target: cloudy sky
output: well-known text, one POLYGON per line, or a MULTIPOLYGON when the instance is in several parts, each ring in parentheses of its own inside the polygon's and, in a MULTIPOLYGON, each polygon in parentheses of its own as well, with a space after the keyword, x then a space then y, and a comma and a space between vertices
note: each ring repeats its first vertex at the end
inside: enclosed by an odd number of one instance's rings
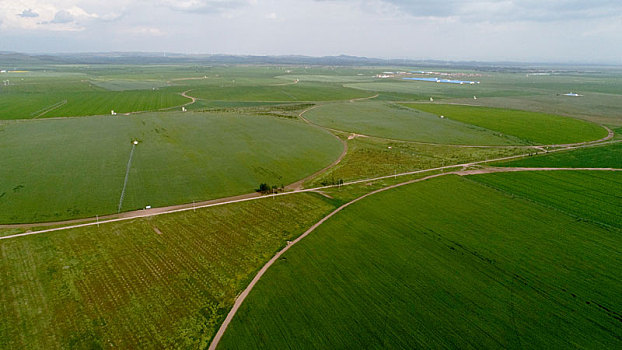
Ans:
POLYGON ((0 0, 0 51, 13 51, 34 53, 61 52, 143 51, 160 52, 251 54, 297 54, 317 56, 345 54, 368 57, 456 60, 614 63, 622 64, 622 0, 316 0, 6 0, 0 0))

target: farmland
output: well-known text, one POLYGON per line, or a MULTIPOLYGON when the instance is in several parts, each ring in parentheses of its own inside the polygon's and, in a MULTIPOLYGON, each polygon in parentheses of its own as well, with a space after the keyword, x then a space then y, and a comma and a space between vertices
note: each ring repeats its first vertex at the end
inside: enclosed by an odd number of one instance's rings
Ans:
POLYGON ((25 119, 81 116, 110 114, 112 110, 121 113, 167 108, 184 104, 191 101, 179 94, 180 90, 173 87, 166 87, 153 90, 150 83, 141 85, 139 89, 134 89, 126 91, 117 91, 139 87, 135 85, 122 87, 117 83, 116 88, 109 90, 92 83, 83 76, 62 76, 57 79, 53 77, 24 74, 19 74, 25 77, 15 77, 12 85, 3 87, 0 91, 0 119, 25 119))
POLYGON ((529 152, 529 149, 508 147, 498 148, 494 147, 488 148, 455 147, 446 145, 422 144, 407 142, 392 141, 370 137, 356 137, 348 139, 348 134, 339 134, 348 143, 348 152, 339 164, 312 180, 308 187, 319 186, 338 182, 339 180, 348 181, 433 168, 454 164, 460 164, 478 160, 499 158, 529 152))
POLYGON ((0 126, 2 135, 0 141, 0 222, 9 223, 52 221, 113 213, 117 211, 132 140, 139 140, 130 168, 125 198, 122 207, 124 211, 143 208, 148 205, 163 206, 230 196, 252 192, 262 182, 280 186, 294 182, 330 164, 343 151, 340 142, 329 134, 300 122, 284 118, 235 114, 190 113, 144 114, 132 116, 71 118, 62 120, 40 120, 16 123, 8 122, 0 126))
POLYGON ((302 194, 272 200, 250 202, 71 230, 50 234, 0 242, 0 273, 5 289, 0 295, 0 317, 3 321, 0 330, 0 347, 4 349, 15 348, 31 349, 74 348, 138 348, 205 347, 238 291, 269 256, 333 208, 331 201, 317 195, 302 194))
POLYGON ((500 136, 488 130, 465 124, 459 121, 443 120, 436 115, 417 111, 392 104, 380 102, 361 102, 324 105, 309 111, 303 116, 310 121, 326 127, 368 135, 403 140, 436 143, 480 145, 495 145, 522 144, 523 142, 517 138, 513 137, 500 136))
POLYGON ((622 218, 619 214, 622 210, 622 186, 622 173, 578 172, 573 171, 569 172, 534 172, 485 174, 471 177, 473 180, 514 196, 525 198, 572 216, 599 224, 611 226, 618 229, 622 229, 622 218), (534 191, 534 184, 537 184, 537 191, 534 191))
MULTIPOLYGON (((228 325, 218 348, 573 348, 618 348, 620 343, 620 229, 621 174, 613 171, 527 171, 505 167, 622 168, 619 144, 622 120, 618 71, 596 68, 531 76, 531 69, 456 68, 457 78, 482 82, 474 85, 441 84, 376 77, 384 71, 418 71, 419 67, 340 66, 295 64, 229 64, 193 60, 174 64, 14 64, 15 70, 1 74, 11 82, 0 86, 0 275, 5 287, 0 297, 0 349, 113 348, 207 348, 221 325, 228 325), (607 136, 606 126, 615 132, 612 140, 573 148, 537 146, 592 141, 607 136), (254 285, 250 281, 282 248, 287 250, 254 285), (233 304, 248 286, 254 287, 239 309, 233 304), (422 177, 426 180, 378 193, 373 192, 422 177), (299 242, 295 239, 319 222, 319 227, 299 242), (583 94, 579 99, 564 96, 569 90, 583 94), (229 311, 234 311, 232 323, 223 322, 229 311)), ((445 75, 453 71, 446 67, 432 67, 445 75)))
MULTIPOLYGON (((619 230, 577 220, 538 202, 515 197, 464 179, 454 177, 427 181, 379 194, 351 206, 319 227, 314 233, 288 251, 266 274, 245 302, 222 340, 220 348, 282 348, 292 344, 307 348, 349 348, 370 347, 393 348, 438 347, 569 347, 580 346, 605 348, 619 345, 621 335, 617 313, 622 302, 617 292, 622 284, 613 267, 622 264, 619 230)), ((600 182, 583 194, 598 196, 600 191, 619 187, 619 175, 614 181, 600 182)), ((531 186, 532 193, 540 191, 531 186)))
POLYGON ((408 106, 418 110, 439 115, 443 115, 448 118, 465 123, 472 124, 486 129, 500 132, 508 136, 512 136, 531 144, 566 144, 597 140, 607 136, 607 131, 596 124, 564 117, 531 112, 480 107, 452 105, 422 104, 408 104, 408 106), (555 129, 556 133, 551 133, 549 129, 555 129))
POLYGON ((549 154, 526 158, 514 161, 498 163, 497 165, 502 166, 535 167, 587 167, 604 168, 608 167, 615 168, 622 168, 622 143, 618 142, 613 144, 574 150, 565 152, 549 154))

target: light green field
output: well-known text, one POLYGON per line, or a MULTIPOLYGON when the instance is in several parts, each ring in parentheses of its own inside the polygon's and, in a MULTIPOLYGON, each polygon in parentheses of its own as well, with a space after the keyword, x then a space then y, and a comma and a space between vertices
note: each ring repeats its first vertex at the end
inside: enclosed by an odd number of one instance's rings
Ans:
POLYGON ((472 99, 456 99, 448 100, 447 102, 462 104, 478 105, 497 108, 516 109, 550 114, 570 116, 614 127, 622 126, 622 99, 615 95, 596 93, 588 93, 582 97, 576 97, 558 96, 554 94, 514 97, 496 97, 472 99))
POLYGON ((456 105, 422 104, 404 104, 414 109, 438 115, 444 115, 446 118, 492 130, 520 139, 529 144, 568 144, 601 139, 607 136, 607 131, 603 128, 596 124, 571 118, 546 114, 514 110, 456 105))
POLYGON ((373 101, 365 102, 331 104, 323 105, 304 114, 305 118, 314 123, 330 128, 372 136, 394 139, 435 143, 450 144, 481 145, 499 145, 522 144, 521 140, 514 137, 509 137, 475 126, 447 119, 441 119, 436 115, 417 111, 394 104, 373 101))
POLYGON ((119 114, 138 111, 153 110, 181 105, 191 101, 170 89, 161 89, 159 90, 105 91, 96 91, 92 90, 84 91, 38 93, 0 94, 0 119, 25 119, 101 115, 110 115, 112 109, 119 114))
POLYGON ((123 222, 0 241, 0 274, 4 288, 0 296, 0 349, 87 349, 110 348, 137 349, 205 348, 239 292, 243 289, 259 267, 280 248, 334 208, 329 200, 314 194, 300 194, 272 199, 265 199, 123 222))
POLYGON ((459 147, 444 145, 432 145, 407 142, 398 142, 366 137, 358 137, 347 140, 347 134, 340 135, 348 143, 348 152, 339 164, 309 181, 309 187, 313 187, 339 183, 339 180, 348 181, 366 179, 418 170, 440 167, 455 164, 461 164, 476 161, 505 157, 518 154, 523 154, 537 151, 523 148, 501 147, 488 148, 480 147, 459 147))
POLYGON ((92 80, 91 82, 92 84, 110 91, 117 91, 140 90, 148 90, 157 89, 168 85, 165 81, 153 80, 92 80))
MULTIPOLYGON (((530 187, 527 201, 484 186, 464 178, 444 177, 378 194, 351 206, 327 221, 308 237, 293 247, 271 267, 246 299, 221 341, 220 349, 283 349, 295 344, 297 348, 543 348, 618 348, 622 337, 620 325, 622 301, 619 268, 622 264, 620 230, 583 221, 536 201, 551 183, 530 187)), ((584 191, 584 198, 598 199, 601 193, 619 186, 620 177, 616 175, 584 191)))
POLYGON ((529 92, 517 90, 513 90, 511 85, 504 86, 500 89, 496 87, 485 84, 477 85, 466 85, 444 84, 426 82, 391 80, 386 81, 351 83, 344 85, 345 87, 377 92, 392 93, 411 94, 421 96, 437 98, 449 98, 472 97, 475 95, 483 97, 514 96, 532 95, 534 92, 529 92))
MULTIPOLYGON (((331 84, 311 82, 301 82, 297 84, 283 85, 263 85, 257 86, 241 85, 237 83, 228 82, 222 85, 198 87, 192 91, 192 96, 207 100, 226 101, 281 101, 285 102, 306 101, 327 101, 344 100, 371 96, 370 92, 346 88, 336 84, 331 84)), ((277 80, 278 83, 282 83, 282 80, 277 80)))
POLYGON ((189 113, 145 114, 130 116, 73 118, 61 120, 43 120, 23 122, 6 122, 0 126, 0 222, 5 223, 49 221, 114 213, 117 209, 133 139, 140 140, 133 157, 122 211, 142 208, 148 205, 155 207, 223 197, 252 192, 263 182, 278 186, 288 184, 307 176, 331 163, 342 151, 342 144, 330 134, 292 119, 233 114, 189 113))
POLYGON ((609 145, 579 149, 542 155, 520 159, 508 162, 501 162, 494 164, 498 166, 523 167, 574 167, 617 168, 622 169, 622 142, 619 142, 609 145))
POLYGON ((536 202, 577 218, 622 229, 622 190, 622 172, 616 172, 612 173, 595 171, 589 172, 561 172, 557 171, 549 172, 541 172, 508 173, 486 174, 468 177, 473 180, 517 197, 522 197, 536 202), (538 188, 535 192, 533 186, 538 188))
POLYGON ((341 83, 363 81, 367 81, 375 79, 369 75, 365 76, 353 76, 331 75, 306 75, 302 74, 300 75, 288 75, 278 76, 275 78, 281 79, 292 82, 298 79, 299 81, 306 82, 316 82, 337 83, 341 83))

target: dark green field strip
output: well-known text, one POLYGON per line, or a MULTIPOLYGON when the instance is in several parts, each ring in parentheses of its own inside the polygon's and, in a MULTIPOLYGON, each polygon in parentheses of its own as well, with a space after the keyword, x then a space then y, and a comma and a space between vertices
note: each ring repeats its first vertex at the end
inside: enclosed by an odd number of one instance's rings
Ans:
POLYGON ((331 202, 320 196, 308 193, 184 212, 122 222, 0 241, 0 277, 3 287, 0 297, 0 349, 68 349, 123 348, 127 349, 184 348, 204 348, 240 291, 257 270, 280 248, 334 208, 331 202))
POLYGON ((37 94, 20 94, 6 95, 0 94, 0 119, 22 119, 58 117, 67 117, 97 115, 109 115, 113 109, 117 113, 154 110, 181 105, 191 101, 179 95, 176 90, 169 88, 164 88, 159 90, 127 91, 86 91, 62 92, 53 92, 37 94), (62 100, 67 102, 57 108, 49 109, 62 100))
POLYGON ((508 162, 496 163, 495 166, 520 167, 582 167, 605 168, 622 168, 622 142, 612 144, 603 146, 585 148, 530 157, 508 162))
POLYGON ((540 113, 496 108, 455 105, 425 104, 404 104, 407 106, 419 110, 438 115, 443 115, 448 118, 465 123, 474 125, 515 137, 532 144, 565 144, 596 140, 606 137, 608 131, 596 124, 572 118, 540 113))
POLYGON ((220 344, 222 349, 295 348, 525 348, 616 348, 622 344, 622 282, 619 268, 622 264, 621 237, 618 230, 611 231, 519 198, 514 198, 459 177, 444 177, 378 194, 352 205, 326 222, 308 237, 293 247, 264 275, 238 312, 220 344))
POLYGON ((582 219, 604 224, 622 229, 622 172, 568 171, 562 171, 544 172, 501 173, 477 175, 468 178, 512 195, 524 198, 577 217, 582 219))
POLYGON ((253 192, 263 182, 278 186, 292 183, 309 175, 333 162, 342 152, 342 144, 330 134, 293 119, 234 114, 180 113, 157 113, 128 116, 109 116, 30 121, 0 124, 0 223, 22 223, 52 221, 116 213, 132 142, 135 138, 140 141, 133 156, 122 210, 126 211, 143 208, 148 205, 156 207, 224 197, 253 192))

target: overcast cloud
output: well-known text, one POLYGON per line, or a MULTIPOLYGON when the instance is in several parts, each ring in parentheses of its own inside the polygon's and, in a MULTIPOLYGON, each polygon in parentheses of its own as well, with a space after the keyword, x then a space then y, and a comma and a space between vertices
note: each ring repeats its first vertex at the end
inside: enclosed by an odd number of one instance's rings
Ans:
POLYGON ((229 0, 109 0, 105 1, 85 0, 0 0, 0 51, 38 52, 145 51, 192 53, 269 54, 297 54, 318 56, 344 54, 373 57, 427 59, 622 63, 622 0, 604 0, 581 1, 573 0, 453 0, 435 1, 413 0, 229 0))

